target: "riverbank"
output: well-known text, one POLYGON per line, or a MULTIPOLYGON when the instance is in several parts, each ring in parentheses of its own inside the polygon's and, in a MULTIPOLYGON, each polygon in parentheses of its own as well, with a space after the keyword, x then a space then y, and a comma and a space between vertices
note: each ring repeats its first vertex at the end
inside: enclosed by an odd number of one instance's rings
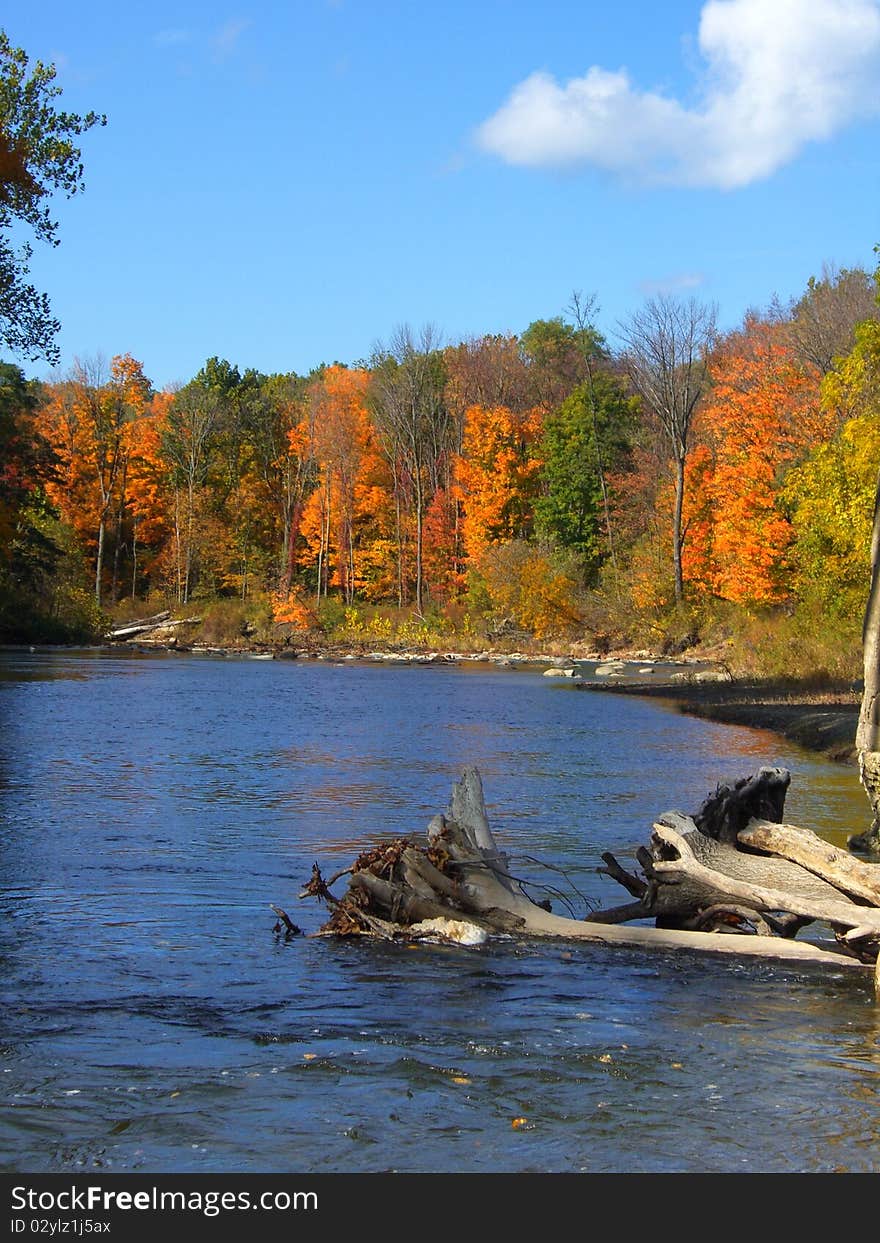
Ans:
POLYGON ((784 680, 764 681, 670 681, 616 681, 599 685, 582 683, 579 689, 661 698, 672 702, 684 713, 719 722, 770 730, 807 749, 817 752, 834 761, 856 764, 855 736, 861 696, 859 690, 839 687, 818 688, 784 680))

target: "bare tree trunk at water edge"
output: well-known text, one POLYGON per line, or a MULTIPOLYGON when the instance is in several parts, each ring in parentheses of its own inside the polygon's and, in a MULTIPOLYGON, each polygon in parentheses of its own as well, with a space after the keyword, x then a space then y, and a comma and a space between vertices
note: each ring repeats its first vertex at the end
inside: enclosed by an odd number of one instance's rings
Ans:
POLYGON ((875 497, 871 553, 871 585, 864 618, 863 639, 864 686, 856 739, 860 778, 871 805, 872 824, 866 832, 849 838, 849 845, 856 849, 880 854, 880 478, 875 497))

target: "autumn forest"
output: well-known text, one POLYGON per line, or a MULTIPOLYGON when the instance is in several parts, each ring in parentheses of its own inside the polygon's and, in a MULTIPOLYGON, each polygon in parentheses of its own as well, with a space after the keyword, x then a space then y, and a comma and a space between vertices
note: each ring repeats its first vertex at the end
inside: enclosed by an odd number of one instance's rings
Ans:
POLYGON ((101 635, 110 621, 166 608, 214 620, 220 638, 246 633, 267 644, 314 638, 450 645, 578 641, 601 650, 628 644, 673 652, 718 637, 773 660, 774 642, 797 645, 830 673, 844 673, 858 652, 858 628, 867 588, 872 511, 880 454, 880 325, 876 273, 825 267, 798 299, 749 313, 736 331, 719 333, 711 305, 657 295, 606 340, 595 327, 596 299, 576 294, 558 317, 533 322, 521 335, 489 335, 446 345, 434 328, 400 328, 363 363, 319 365, 309 374, 264 375, 215 357, 182 386, 157 391, 135 355, 84 361, 44 382, 29 380, 15 364, 0 365, 0 632, 6 641, 82 641, 101 635))

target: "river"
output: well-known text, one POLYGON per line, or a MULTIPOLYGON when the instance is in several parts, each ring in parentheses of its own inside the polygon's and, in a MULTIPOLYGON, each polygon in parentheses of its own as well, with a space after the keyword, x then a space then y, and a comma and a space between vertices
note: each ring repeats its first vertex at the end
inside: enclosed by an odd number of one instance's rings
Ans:
POLYGON ((422 832, 467 763, 481 769, 492 826, 521 876, 567 891, 575 909, 625 900, 622 889, 594 872, 605 849, 622 855, 646 839, 653 817, 673 807, 692 812, 719 780, 779 762, 794 773, 786 817, 822 831, 839 844, 866 813, 854 770, 824 762, 769 734, 690 718, 650 700, 576 692, 566 680, 475 664, 417 667, 61 650, 0 652, 0 1165, 6 1171, 108 1170, 121 1172, 566 1171, 604 1172, 877 1171, 880 1020, 868 977, 681 953, 673 956, 552 943, 493 941, 477 948, 375 944, 275 936, 270 902, 284 906, 308 934, 323 921, 319 906, 295 898, 316 859, 329 875, 383 835, 422 832))

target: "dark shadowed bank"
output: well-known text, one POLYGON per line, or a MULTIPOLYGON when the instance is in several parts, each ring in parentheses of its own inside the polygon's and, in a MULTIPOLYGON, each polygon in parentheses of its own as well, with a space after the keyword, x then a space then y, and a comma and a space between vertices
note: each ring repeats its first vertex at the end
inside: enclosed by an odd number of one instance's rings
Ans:
POLYGON ((629 681, 600 685, 583 683, 580 688, 663 699, 673 703, 684 713, 723 723, 770 730, 807 749, 818 752, 835 761, 855 764, 857 760, 855 742, 861 692, 850 688, 821 688, 783 681, 679 682, 650 683, 629 681))

